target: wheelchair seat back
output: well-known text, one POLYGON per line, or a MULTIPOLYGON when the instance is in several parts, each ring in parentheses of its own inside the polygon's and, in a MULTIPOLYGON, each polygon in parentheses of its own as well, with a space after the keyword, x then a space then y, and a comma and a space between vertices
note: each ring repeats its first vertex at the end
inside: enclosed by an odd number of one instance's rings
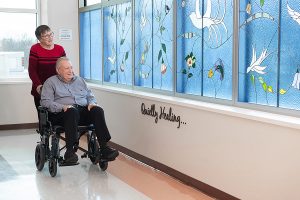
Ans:
POLYGON ((38 111, 39 119, 39 129, 41 132, 44 128, 49 127, 48 114, 48 112, 46 108, 40 106, 38 109, 39 113, 38 111))

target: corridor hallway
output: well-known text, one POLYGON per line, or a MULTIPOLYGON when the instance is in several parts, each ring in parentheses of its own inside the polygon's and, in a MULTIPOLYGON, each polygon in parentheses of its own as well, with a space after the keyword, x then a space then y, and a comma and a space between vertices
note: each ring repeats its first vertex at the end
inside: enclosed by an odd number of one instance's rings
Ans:
MULTIPOLYGON (((7 200, 23 199, 34 200, 58 200, 62 199, 67 200, 83 200, 87 199, 96 200, 195 200, 211 200, 214 199, 182 183, 163 173, 141 163, 121 153, 119 157, 113 162, 109 162, 107 171, 102 171, 98 165, 93 165, 89 159, 83 159, 79 158, 80 165, 64 167, 58 167, 58 174, 53 179, 50 175, 48 169, 48 161, 41 172, 36 170, 34 158, 34 153, 36 144, 39 140, 39 136, 34 129, 24 129, 18 130, 0 131, 0 199, 7 200)), ((79 150, 77 153, 80 157, 83 153, 79 150)))

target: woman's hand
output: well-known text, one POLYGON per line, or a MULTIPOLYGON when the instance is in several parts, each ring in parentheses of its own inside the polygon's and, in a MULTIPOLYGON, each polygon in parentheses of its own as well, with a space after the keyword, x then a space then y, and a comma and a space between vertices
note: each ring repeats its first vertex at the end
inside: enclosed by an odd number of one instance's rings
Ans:
POLYGON ((36 89, 37 92, 40 96, 41 94, 41 93, 43 85, 39 85, 36 89))

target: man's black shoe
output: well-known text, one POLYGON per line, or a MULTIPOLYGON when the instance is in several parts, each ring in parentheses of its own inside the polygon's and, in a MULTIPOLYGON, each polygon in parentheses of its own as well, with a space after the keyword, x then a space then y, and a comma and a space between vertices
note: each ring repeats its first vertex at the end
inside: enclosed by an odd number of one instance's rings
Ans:
POLYGON ((66 151, 64 155, 64 159, 66 163, 77 163, 78 159, 78 158, 77 154, 73 151, 66 151))
POLYGON ((115 159, 119 154, 120 153, 116 150, 111 148, 112 147, 106 146, 105 147, 100 149, 100 155, 101 159, 104 159, 110 161, 116 160, 115 159))

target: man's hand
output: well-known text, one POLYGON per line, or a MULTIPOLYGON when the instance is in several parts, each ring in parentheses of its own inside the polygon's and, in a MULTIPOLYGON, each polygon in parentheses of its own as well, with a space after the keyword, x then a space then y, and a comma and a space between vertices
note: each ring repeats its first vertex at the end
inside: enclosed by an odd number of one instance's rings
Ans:
POLYGON ((93 107, 98 106, 97 104, 89 104, 88 107, 88 111, 90 111, 93 107))
POLYGON ((63 110, 65 113, 68 109, 74 107, 71 105, 65 105, 63 106, 63 110))

